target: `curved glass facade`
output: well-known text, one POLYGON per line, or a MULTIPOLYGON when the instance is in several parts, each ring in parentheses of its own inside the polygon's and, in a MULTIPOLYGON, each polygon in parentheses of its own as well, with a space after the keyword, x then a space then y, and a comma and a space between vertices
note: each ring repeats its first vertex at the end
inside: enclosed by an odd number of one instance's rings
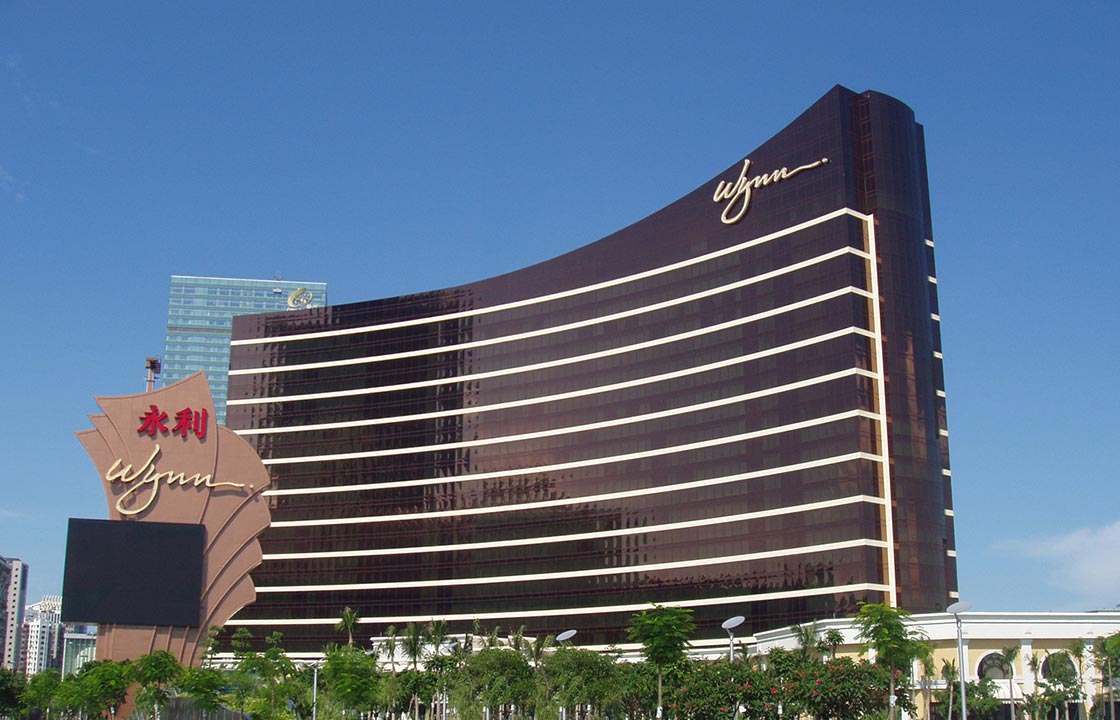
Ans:
POLYGON ((477 619, 484 627, 524 628, 531 635, 577 628, 580 645, 622 644, 630 615, 654 602, 692 606, 702 637, 723 637, 720 621, 742 613, 753 631, 853 612, 861 601, 891 600, 913 611, 940 611, 956 593, 943 385, 922 132, 906 105, 877 93, 856 94, 837 86, 764 146, 681 200, 612 236, 540 265, 457 288, 347 305, 235 319, 227 424, 255 446, 271 473, 272 524, 263 536, 264 562, 253 574, 258 599, 233 619, 259 635, 279 628, 291 649, 313 651, 339 638, 334 626, 344 605, 358 610, 370 635, 388 626, 443 618, 458 633, 477 619))

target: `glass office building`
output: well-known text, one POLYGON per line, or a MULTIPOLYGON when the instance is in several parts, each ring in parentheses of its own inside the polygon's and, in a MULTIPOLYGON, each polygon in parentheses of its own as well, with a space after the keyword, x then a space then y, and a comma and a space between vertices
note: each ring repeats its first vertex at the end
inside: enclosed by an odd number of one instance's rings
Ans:
POLYGON ((185 276, 171 276, 166 344, 162 365, 162 378, 165 385, 177 382, 200 370, 206 373, 215 403, 216 422, 224 425, 232 326, 232 317, 239 315, 320 307, 327 303, 327 288, 326 283, 185 276))
POLYGON ((280 629, 290 649, 310 652, 340 638, 334 627, 344 606, 360 612, 360 634, 381 635, 387 626, 444 619, 452 630, 523 626, 529 636, 576 628, 581 646, 623 645, 630 616, 654 602, 693 608, 700 639, 726 638, 720 622, 745 614, 743 633, 854 613, 860 602, 890 601, 914 612, 943 610, 956 596, 955 552, 936 278, 922 129, 907 106, 882 94, 835 87, 783 131, 680 200, 612 236, 531 267, 459 287, 298 312, 235 319, 228 425, 256 447, 271 474, 272 523, 261 538, 265 559, 253 573, 258 598, 231 621, 261 636, 280 629))

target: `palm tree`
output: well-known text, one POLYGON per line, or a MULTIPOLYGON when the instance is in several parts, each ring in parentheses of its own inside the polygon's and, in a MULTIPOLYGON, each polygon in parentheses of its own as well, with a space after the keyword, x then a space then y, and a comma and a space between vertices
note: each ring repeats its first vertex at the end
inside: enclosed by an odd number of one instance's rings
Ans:
POLYGON ((555 640, 554 635, 539 635, 534 638, 533 643, 527 643, 524 650, 526 657, 534 668, 540 668, 542 662, 548 649, 552 646, 555 640))
POLYGON ((923 697, 924 711, 924 715, 927 719, 931 717, 932 687, 932 678, 936 670, 934 662, 932 645, 928 643, 922 643, 917 657, 921 670, 921 686, 923 697))
MULTIPOLYGON (((414 672, 419 673, 419 662, 423 655, 425 646, 426 636, 424 627, 410 621, 406 626, 402 638, 403 650, 411 665, 414 672)), ((412 718, 415 720, 419 719, 419 692, 413 692, 413 711, 412 718)))
POLYGON ((500 640, 499 635, 501 627, 496 625, 487 635, 485 643, 486 648, 493 649, 500 647, 500 640))
POLYGON ((1029 699, 1025 695, 1024 699, 1025 703, 1029 702, 1029 706, 1024 709, 1029 710, 1034 707, 1034 712, 1030 712, 1031 720, 1039 720, 1037 709, 1039 694, 1038 681, 1040 673, 1042 661, 1038 655, 1033 653, 1027 657, 1027 665, 1031 672, 1032 676, 1032 684, 1033 690, 1029 699))
POLYGON ((510 633, 506 640, 509 647, 518 652, 522 652, 524 645, 524 634, 525 626, 521 625, 519 628, 510 633))
POLYGON ((396 676, 395 662, 397 647, 397 640, 396 629, 394 625, 389 625, 385 631, 385 639, 383 644, 390 661, 392 675, 396 676))
POLYGON ((952 720, 952 715, 954 704, 954 694, 959 678, 956 667, 955 662, 948 660, 942 660, 941 677, 945 683, 948 691, 948 704, 946 720, 952 720))
MULTIPOLYGON (((439 658, 443 649, 443 645, 447 638, 447 624, 445 620, 437 620, 433 618, 429 623, 426 630, 426 634, 432 646, 430 653, 430 657, 435 658, 439 658)), ((446 700, 446 680, 444 680, 443 685, 440 691, 446 700)), ((444 719, 446 716, 446 709, 444 709, 444 719)), ((430 670, 433 665, 429 665, 430 670)), ((442 706, 445 708, 446 703, 442 706)))
POLYGON ((818 643, 818 649, 822 654, 827 653, 827 659, 836 659, 838 647, 844 643, 844 638, 843 633, 834 628, 826 631, 818 643))
POLYGON ((346 632, 348 637, 348 645, 353 646, 353 632, 359 620, 359 613, 347 606, 343 610, 339 621, 334 628, 338 631, 346 632))
POLYGON ((1080 707, 1079 718, 1086 718, 1085 695, 1084 691, 1083 670, 1084 663, 1086 659, 1088 650, 1088 643, 1084 640, 1080 638, 1076 638, 1068 645, 1068 652, 1076 661, 1077 672, 1078 700, 1080 707))
POLYGON ((402 648, 414 671, 419 671, 418 664, 423 655, 425 644, 426 635, 424 627, 411 622, 407 624, 402 637, 402 648))
POLYGON ((444 620, 438 620, 432 619, 427 626, 427 636, 432 645, 431 655, 434 657, 441 654, 443 647, 442 647, 448 636, 447 627, 447 622, 444 620))
POLYGON ((1016 706, 1014 696, 1014 687, 1013 683, 1014 667, 1015 662, 1019 655, 1021 649, 1019 645, 1011 645, 1004 648, 996 654, 998 663, 1005 673, 1007 678, 1011 716, 1011 720, 1016 720, 1016 706))
POLYGON ((818 650, 818 631, 815 621, 807 625, 793 625, 791 629, 798 646, 795 655, 800 661, 806 662, 813 659, 813 653, 818 650))

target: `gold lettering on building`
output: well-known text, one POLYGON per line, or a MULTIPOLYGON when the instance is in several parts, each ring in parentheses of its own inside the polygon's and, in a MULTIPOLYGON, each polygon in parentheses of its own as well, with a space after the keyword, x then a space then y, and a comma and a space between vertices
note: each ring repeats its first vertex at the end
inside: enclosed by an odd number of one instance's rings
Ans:
POLYGON ((743 218, 749 209, 754 189, 762 188, 792 177, 804 171, 819 167, 829 162, 828 158, 823 158, 818 161, 791 169, 783 167, 778 170, 748 178, 748 174, 753 161, 745 159, 738 179, 732 183, 720 180, 713 196, 713 202, 727 202, 721 216, 722 223, 734 224, 743 218))
POLYGON ((305 287, 299 287, 290 294, 287 299, 287 306, 291 309, 300 309, 308 306, 311 302, 313 298, 313 293, 305 287))
POLYGON ((160 453, 160 446, 156 443, 151 454, 143 465, 133 471, 133 464, 124 464, 122 458, 117 458, 104 477, 110 484, 119 483, 128 488, 117 499, 116 508, 122 515, 131 516, 144 512, 156 501, 161 484, 182 486, 189 485, 211 489, 225 487, 244 489, 245 483, 223 482, 215 482, 212 475, 196 473, 189 476, 184 472, 157 470, 155 462, 160 453), (131 509, 126 509, 125 504, 135 497, 141 501, 141 506, 131 509))

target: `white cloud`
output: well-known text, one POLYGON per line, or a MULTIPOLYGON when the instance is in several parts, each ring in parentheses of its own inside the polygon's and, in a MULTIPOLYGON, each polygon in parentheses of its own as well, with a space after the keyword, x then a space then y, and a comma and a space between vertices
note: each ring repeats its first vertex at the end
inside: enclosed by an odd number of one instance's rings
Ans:
POLYGON ((1000 543, 1002 550, 1037 560, 1039 573, 1051 585, 1069 594, 1075 601, 1074 605, 1082 609, 1114 608, 1120 601, 1120 572, 1117 567, 1120 556, 1120 521, 1108 525, 1075 529, 1063 534, 1000 543))
POLYGON ((16 179, 5 169, 3 165, 0 165, 0 194, 4 194, 12 196, 17 201, 23 201, 25 197, 24 193, 19 188, 16 179))

